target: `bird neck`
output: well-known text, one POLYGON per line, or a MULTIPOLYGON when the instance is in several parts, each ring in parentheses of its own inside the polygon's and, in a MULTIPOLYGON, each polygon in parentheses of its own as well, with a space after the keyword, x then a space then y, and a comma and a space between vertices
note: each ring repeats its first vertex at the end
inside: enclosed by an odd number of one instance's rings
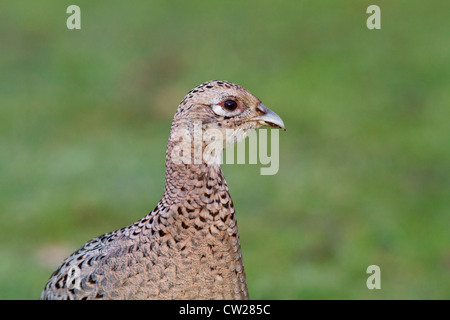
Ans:
POLYGON ((169 158, 166 162, 166 169, 165 188, 163 198, 166 205, 170 206, 178 202, 183 202, 186 198, 200 205, 210 204, 217 195, 224 193, 229 194, 227 185, 221 169, 220 165, 203 163, 199 164, 174 164, 169 158))
MULTIPOLYGON (((150 229, 143 232, 157 242, 162 253, 165 248, 178 248, 173 257, 182 290, 188 297, 192 289, 198 295, 198 288, 193 287, 186 279, 190 278, 195 270, 194 282, 201 281, 212 284, 202 289, 202 298, 219 298, 214 292, 220 292, 220 298, 248 299, 248 293, 244 268, 242 257, 235 211, 220 165, 203 163, 197 164, 176 164, 167 156, 166 161, 166 180, 164 194, 156 209, 140 222, 146 226, 149 220, 151 224, 150 229)), ((168 153, 171 147, 169 142, 168 153)))
POLYGON ((226 192, 228 195, 228 190, 220 165, 222 159, 223 147, 219 144, 206 144, 202 142, 203 138, 196 136, 205 134, 200 130, 198 132, 187 122, 176 121, 172 126, 166 153, 166 176, 163 200, 165 200, 169 206, 184 199, 192 199, 200 203, 206 202, 205 197, 211 196, 211 194, 226 192))
POLYGON ((142 221, 141 225, 147 225, 147 221, 151 221, 150 230, 143 233, 151 237, 156 249, 162 252, 168 248, 176 248, 175 252, 170 255, 176 270, 176 279, 173 283, 178 283, 184 295, 198 294, 198 290, 190 281, 208 284, 202 290, 201 298, 230 299, 241 299, 248 298, 248 293, 244 268, 242 257, 235 211, 226 183, 219 165, 209 166, 204 164, 196 165, 175 165, 169 162, 166 166, 166 183, 163 198, 154 211, 142 221))

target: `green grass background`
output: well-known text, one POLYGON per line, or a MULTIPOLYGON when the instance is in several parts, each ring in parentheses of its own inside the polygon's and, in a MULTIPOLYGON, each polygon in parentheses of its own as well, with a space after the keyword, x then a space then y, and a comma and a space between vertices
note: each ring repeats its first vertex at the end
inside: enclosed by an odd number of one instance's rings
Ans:
POLYGON ((260 176, 260 165, 224 165, 224 171, 236 208, 251 299, 450 299, 450 34, 450 1, 83 1, 20 1, 1 1, 0 7, 0 299, 36 299, 59 261, 94 236, 131 224, 153 209, 163 192, 165 150, 173 113, 188 90, 207 80, 224 79, 243 85, 283 118, 288 131, 280 133, 280 167, 277 176, 260 176), (81 31, 66 29, 66 7, 72 3, 81 6, 81 31), (371 4, 380 5, 382 30, 366 29, 366 8, 371 4), (381 290, 366 289, 366 268, 373 263, 381 267, 381 290))

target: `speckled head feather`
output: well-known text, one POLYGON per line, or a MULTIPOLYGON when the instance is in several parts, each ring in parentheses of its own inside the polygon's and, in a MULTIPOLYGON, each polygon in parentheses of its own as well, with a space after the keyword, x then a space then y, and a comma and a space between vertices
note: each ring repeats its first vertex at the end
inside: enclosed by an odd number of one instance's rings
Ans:
POLYGON ((226 81, 209 81, 191 90, 182 101, 174 117, 166 155, 166 182, 162 198, 153 211, 135 223, 123 228, 92 239, 62 262, 50 278, 40 299, 248 299, 248 291, 242 258, 234 205, 219 164, 210 165, 205 162, 176 164, 170 154, 179 141, 180 132, 192 133, 195 128, 194 124, 198 122, 202 132, 211 129, 236 132, 267 125, 284 128, 282 120, 262 104, 260 100, 240 86, 226 81))

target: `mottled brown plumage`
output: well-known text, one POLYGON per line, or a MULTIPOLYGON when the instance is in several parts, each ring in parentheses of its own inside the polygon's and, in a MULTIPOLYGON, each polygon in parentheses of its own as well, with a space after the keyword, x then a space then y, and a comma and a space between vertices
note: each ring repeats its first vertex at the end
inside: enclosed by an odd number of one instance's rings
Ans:
MULTIPOLYGON (((266 125, 284 128, 281 119, 244 88, 226 81, 209 81, 191 90, 181 103, 174 117, 166 155, 166 182, 163 196, 154 210, 134 224, 96 238, 88 242, 66 259, 52 275, 41 295, 41 299, 248 299, 248 294, 234 207, 219 163, 199 158, 193 140, 179 138, 195 134, 196 124, 203 134, 209 129, 215 129, 234 141, 245 137, 246 130, 266 125), (180 146, 192 146, 190 152, 177 152, 180 146), (179 162, 178 155, 183 155, 185 161, 179 162)), ((212 158, 218 160, 221 156, 221 147, 216 153, 212 158)))

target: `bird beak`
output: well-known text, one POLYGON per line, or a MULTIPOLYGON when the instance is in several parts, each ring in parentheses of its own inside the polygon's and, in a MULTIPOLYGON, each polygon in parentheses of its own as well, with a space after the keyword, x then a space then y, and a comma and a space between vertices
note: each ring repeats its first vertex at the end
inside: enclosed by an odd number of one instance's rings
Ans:
POLYGON ((264 105, 263 104, 259 104, 257 108, 265 114, 262 115, 251 119, 254 121, 258 121, 260 124, 275 127, 280 128, 286 131, 285 125, 284 124, 282 120, 276 113, 272 111, 264 105))

